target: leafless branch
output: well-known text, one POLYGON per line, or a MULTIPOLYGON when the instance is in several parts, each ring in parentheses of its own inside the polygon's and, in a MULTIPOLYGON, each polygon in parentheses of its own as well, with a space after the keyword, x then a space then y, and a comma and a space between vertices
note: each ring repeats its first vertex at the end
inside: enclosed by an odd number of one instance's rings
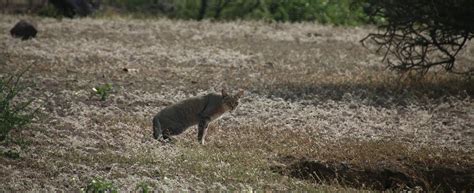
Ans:
POLYGON ((437 66, 441 66, 447 71, 457 73, 463 73, 472 76, 474 71, 470 69, 464 72, 454 72, 456 57, 470 39, 474 38, 474 3, 469 0, 459 0, 454 2, 425 0, 401 0, 397 1, 389 0, 367 0, 372 9, 377 11, 368 13, 372 18, 380 17, 387 20, 379 25, 381 31, 377 33, 371 33, 361 40, 363 45, 367 46, 366 42, 369 41, 377 47, 376 52, 384 52, 382 61, 387 62, 390 68, 402 71, 408 71, 415 70, 424 74, 432 67, 437 66))

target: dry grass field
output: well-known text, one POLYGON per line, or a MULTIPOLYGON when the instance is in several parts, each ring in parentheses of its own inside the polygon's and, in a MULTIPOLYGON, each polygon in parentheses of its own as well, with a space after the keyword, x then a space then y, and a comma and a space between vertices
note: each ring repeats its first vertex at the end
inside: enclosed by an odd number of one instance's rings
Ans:
MULTIPOLYGON (((311 23, 283 24, 256 22, 201 22, 165 20, 137 20, 125 18, 59 20, 26 16, 0 15, 0 75, 31 68, 24 76, 25 83, 36 85, 20 95, 25 98, 35 97, 34 106, 41 106, 41 112, 27 128, 13 132, 11 136, 22 141, 0 145, 1 150, 14 150, 20 152, 20 159, 0 157, 0 191, 32 191, 83 190, 97 177, 112 183, 120 191, 138 191, 140 187, 148 186, 152 189, 168 191, 231 191, 280 190, 325 191, 399 190, 404 189, 437 191, 460 190, 474 191, 474 79, 440 73, 431 73, 417 83, 385 69, 380 56, 361 46, 359 40, 374 29, 370 27, 331 27, 311 23), (234 92, 239 88, 245 89, 245 95, 236 110, 211 124, 206 145, 198 145, 196 127, 190 128, 185 134, 175 137, 175 143, 164 144, 152 138, 151 118, 166 106, 185 98, 210 92, 218 92, 223 86, 234 92), (12 38, 8 32, 17 21, 25 18, 35 22, 39 30, 37 38, 27 41, 12 38), (104 102, 93 92, 93 88, 107 83, 113 85, 110 95, 104 102)), ((474 44, 470 43, 459 59, 461 65, 471 67, 474 62, 474 44)))

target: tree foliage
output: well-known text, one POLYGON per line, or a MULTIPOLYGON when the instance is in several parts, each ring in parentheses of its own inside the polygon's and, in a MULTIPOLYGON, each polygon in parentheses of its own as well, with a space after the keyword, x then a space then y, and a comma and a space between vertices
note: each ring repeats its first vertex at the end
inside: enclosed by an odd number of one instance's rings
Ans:
POLYGON ((222 20, 249 19, 254 19, 276 21, 286 22, 317 21, 321 23, 328 23, 340 25, 354 25, 366 22, 367 18, 363 12, 362 7, 351 9, 351 4, 353 0, 102 0, 103 5, 110 5, 133 11, 138 11, 145 13, 156 15, 162 15, 173 18, 186 19, 195 19, 199 20, 203 19, 222 20))
POLYGON ((90 15, 93 11, 93 10, 98 8, 100 4, 100 0, 49 0, 49 3, 53 5, 61 15, 71 18, 75 16, 76 15, 81 16, 85 16, 90 15))
POLYGON ((386 54, 383 60, 387 62, 391 68, 403 71, 410 71, 414 70, 423 74, 427 72, 430 68, 437 66, 442 66, 446 71, 467 74, 471 76, 474 72, 472 65, 466 69, 456 69, 455 64, 456 58, 461 50, 465 47, 466 43, 474 37, 474 1, 470 0, 453 0, 449 1, 435 0, 362 0, 357 3, 363 2, 365 13, 372 19, 382 18, 382 22, 378 24, 381 30, 379 33, 372 33, 362 40, 363 43, 371 39, 378 47, 378 51, 382 51, 386 54))

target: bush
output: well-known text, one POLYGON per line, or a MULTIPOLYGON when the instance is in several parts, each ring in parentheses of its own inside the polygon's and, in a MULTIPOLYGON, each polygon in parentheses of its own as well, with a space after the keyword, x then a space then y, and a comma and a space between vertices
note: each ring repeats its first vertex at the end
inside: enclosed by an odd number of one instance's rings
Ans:
POLYGON ((46 5, 42 7, 42 8, 38 10, 37 14, 44 17, 53 17, 58 18, 62 17, 62 15, 54 6, 50 4, 46 4, 46 5))
POLYGON ((110 93, 112 90, 112 85, 107 83, 108 84, 106 84, 99 86, 93 88, 93 90, 95 93, 95 94, 100 96, 100 100, 105 101, 108 97, 110 93))
POLYGON ((366 21, 366 17, 363 12, 362 7, 358 7, 352 6, 351 0, 340 0, 328 1, 322 0, 316 1, 297 0, 293 1, 272 1, 269 7, 275 21, 289 21, 293 22, 304 21, 317 21, 321 23, 325 23, 350 25, 354 25, 362 23, 366 21))
POLYGON ((18 129, 24 126, 29 123, 32 119, 37 110, 31 110, 30 106, 34 99, 28 99, 27 101, 23 101, 18 100, 23 91, 28 87, 22 81, 21 83, 21 78, 25 71, 18 74, 11 75, 6 77, 0 78, 0 141, 6 140, 9 134, 12 129, 18 129))
POLYGON ((150 187, 146 182, 142 182, 138 184, 137 185, 135 191, 138 192, 144 193, 148 193, 152 191, 151 189, 150 191, 150 187))
POLYGON ((85 189, 85 192, 90 193, 90 192, 95 193, 117 193, 118 191, 117 187, 114 186, 112 182, 110 182, 98 177, 96 177, 89 183, 85 189))
POLYGON ((456 57, 463 48, 468 40, 471 40, 474 36, 474 1, 470 0, 442 1, 422 0, 362 0, 357 2, 362 3, 365 7, 366 14, 371 18, 384 18, 384 22, 378 24, 382 32, 370 34, 361 41, 372 40, 378 47, 377 51, 383 51, 385 55, 383 61, 387 61, 389 67, 402 71, 416 71, 425 74, 431 67, 440 66, 449 72, 462 73, 472 76, 474 73, 474 68, 457 70, 455 66, 456 57))

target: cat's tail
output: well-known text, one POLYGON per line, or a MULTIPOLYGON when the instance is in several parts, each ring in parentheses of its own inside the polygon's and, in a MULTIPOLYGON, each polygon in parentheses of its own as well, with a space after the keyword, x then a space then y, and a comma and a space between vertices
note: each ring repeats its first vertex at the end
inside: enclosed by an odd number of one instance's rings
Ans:
POLYGON ((158 116, 155 116, 153 120, 153 135, 154 139, 160 139, 162 136, 162 132, 161 125, 159 121, 158 116))

